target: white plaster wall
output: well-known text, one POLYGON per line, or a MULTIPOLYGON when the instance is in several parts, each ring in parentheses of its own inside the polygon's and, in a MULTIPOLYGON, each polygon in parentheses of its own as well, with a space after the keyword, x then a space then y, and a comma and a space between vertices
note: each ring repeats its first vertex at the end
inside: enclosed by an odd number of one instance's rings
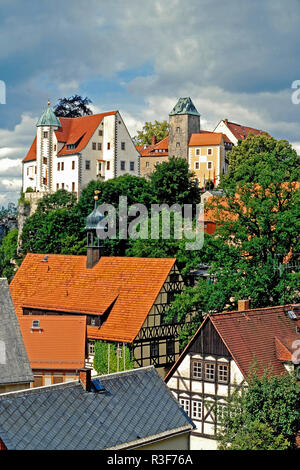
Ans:
POLYGON ((36 176, 35 171, 36 165, 36 161, 28 161, 30 162, 25 162, 23 165, 23 192, 25 192, 28 187, 31 187, 34 191, 36 188, 36 176), (27 169, 29 169, 29 175, 27 175, 27 169))
POLYGON ((139 153, 133 143, 129 133, 123 120, 119 112, 116 115, 117 137, 117 144, 117 176, 125 174, 131 174, 129 175, 139 176, 139 153), (120 165, 120 161, 125 161, 125 170, 121 170, 120 165), (130 162, 134 162, 134 170, 130 170, 130 162), (121 145, 123 141, 125 144, 125 150, 122 150, 121 145))
POLYGON ((192 435, 191 434, 190 441, 190 450, 217 450, 217 441, 212 439, 209 439, 192 435))
POLYGON ((221 133, 225 134, 234 145, 237 145, 238 140, 232 133, 228 128, 222 120, 213 131, 217 133, 221 133))

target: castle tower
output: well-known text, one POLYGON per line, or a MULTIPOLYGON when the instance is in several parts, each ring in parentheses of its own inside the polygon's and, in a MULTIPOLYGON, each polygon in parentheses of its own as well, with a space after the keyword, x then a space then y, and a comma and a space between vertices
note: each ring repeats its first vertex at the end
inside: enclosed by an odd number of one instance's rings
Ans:
POLYGON ((194 105, 190 97, 180 98, 175 106, 169 115, 169 144, 168 153, 169 157, 175 157, 188 159, 188 146, 191 134, 200 132, 200 115, 194 105))
POLYGON ((54 144, 55 136, 54 131, 59 128, 61 124, 58 118, 54 113, 50 106, 50 102, 48 102, 48 107, 41 116, 36 125, 37 129, 37 176, 36 187, 37 191, 50 191, 54 188, 52 186, 53 170, 53 162, 54 144))

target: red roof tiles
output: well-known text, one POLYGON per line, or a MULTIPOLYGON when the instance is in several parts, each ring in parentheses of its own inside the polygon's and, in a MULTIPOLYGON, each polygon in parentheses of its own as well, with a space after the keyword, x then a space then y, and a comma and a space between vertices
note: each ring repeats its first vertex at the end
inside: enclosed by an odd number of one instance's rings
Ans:
POLYGON ((92 269, 86 269, 86 256, 49 255, 48 262, 42 262, 45 254, 28 254, 10 284, 10 290, 18 317, 23 314, 23 307, 59 311, 87 314, 102 315, 110 308, 110 313, 101 328, 95 327, 87 327, 88 337, 116 341, 132 342, 139 332, 171 269, 174 265, 176 259, 150 258, 111 257, 102 257, 92 269))
POLYGON ((238 139, 243 140, 248 137, 249 134, 255 134, 253 135, 264 134, 268 134, 264 131, 246 126, 243 126, 236 123, 230 122, 227 120, 222 121, 225 123, 234 136, 238 139))
POLYGON ((155 145, 140 145, 136 147, 137 149, 140 153, 142 157, 147 156, 147 157, 168 156, 168 143, 169 137, 167 136, 155 145))
POLYGON ((32 370, 33 369, 62 370, 75 370, 84 367, 85 359, 86 329, 86 316, 45 316, 47 315, 35 316, 27 315, 18 317, 19 323, 32 370), (39 328, 32 330, 32 324, 33 320, 39 320, 39 328))
MULTIPOLYGON (((66 118, 60 117, 61 128, 57 129, 55 132, 58 142, 64 143, 64 145, 58 154, 59 156, 77 153, 84 149, 93 135, 96 129, 102 121, 104 117, 114 115, 118 112, 116 111, 74 118, 66 118), (73 145, 78 144, 74 149, 67 149, 67 145, 73 145)), ((36 159, 36 137, 27 155, 23 161, 24 162, 36 159)))
POLYGON ((230 143, 230 141, 225 134, 220 133, 208 132, 202 132, 198 133, 195 133, 191 135, 189 143, 189 146, 193 146, 212 145, 221 145, 223 139, 223 142, 226 142, 230 143))

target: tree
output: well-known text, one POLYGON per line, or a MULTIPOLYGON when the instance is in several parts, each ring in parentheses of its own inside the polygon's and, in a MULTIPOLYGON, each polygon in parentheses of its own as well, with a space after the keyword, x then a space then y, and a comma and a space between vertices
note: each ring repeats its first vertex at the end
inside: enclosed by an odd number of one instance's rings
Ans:
POLYGON ((205 241, 200 260, 209 264, 211 273, 215 276, 216 282, 210 286, 200 283, 192 289, 187 289, 176 302, 170 311, 173 315, 186 313, 188 305, 192 305, 199 313, 199 323, 208 312, 213 312, 236 309, 238 299, 249 298, 254 309, 287 303, 299 302, 299 273, 288 267, 299 262, 299 183, 299 157, 288 143, 263 136, 250 136, 232 151, 237 155, 233 158, 233 168, 221 179, 225 196, 211 198, 206 206, 219 224, 214 235, 205 235, 205 241), (200 291, 206 292, 207 299, 200 291), (189 302, 186 297, 192 297, 189 302))
POLYGON ((84 98, 76 94, 68 98, 60 98, 57 105, 54 108, 55 115, 58 117, 62 117, 71 118, 83 116, 88 115, 92 115, 93 113, 91 109, 87 106, 93 101, 86 97, 84 98))
POLYGON ((17 247, 18 229, 11 229, 8 233, 2 240, 0 247, 0 277, 7 277, 10 281, 13 276, 17 266, 14 261, 17 257, 17 247))
POLYGON ((137 135, 134 139, 136 145, 151 144, 152 142, 152 137, 155 136, 157 141, 158 142, 168 136, 169 132, 169 125, 166 120, 161 122, 155 120, 155 123, 150 122, 146 122, 141 131, 137 131, 137 135))
POLYGON ((198 204, 200 201, 200 189, 197 180, 193 178, 194 174, 189 169, 188 162, 182 158, 171 157, 168 161, 162 163, 156 166, 155 171, 150 175, 150 179, 152 190, 160 204, 165 203, 170 205, 175 204, 198 204))
POLYGON ((260 378, 254 366, 248 379, 248 388, 241 391, 235 391, 229 400, 227 408, 223 411, 221 420, 221 429, 218 435, 219 449, 224 450, 228 449, 237 450, 281 450, 294 447, 296 434, 300 427, 300 389, 295 375, 286 373, 279 376, 272 375, 272 371, 266 370, 260 378))

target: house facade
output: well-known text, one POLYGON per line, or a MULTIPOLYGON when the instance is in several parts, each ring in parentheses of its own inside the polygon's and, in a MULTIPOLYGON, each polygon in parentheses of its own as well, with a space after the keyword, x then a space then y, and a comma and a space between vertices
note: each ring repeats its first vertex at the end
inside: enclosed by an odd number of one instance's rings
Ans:
POLYGON ((191 435, 190 449, 195 450, 208 449, 217 449, 216 435, 220 427, 220 420, 228 400, 234 390, 247 386, 247 378, 254 363, 257 363, 258 373, 262 374, 265 367, 269 367, 275 375, 285 373, 298 367, 293 361, 293 352, 295 348, 295 342, 299 341, 300 312, 299 307, 290 305, 263 309, 247 310, 248 302, 240 302, 240 311, 208 315, 165 379, 168 386, 185 411, 191 418, 196 426, 191 435))
POLYGON ((139 153, 135 147, 119 111, 115 111, 87 116, 72 118, 56 117, 49 105, 38 121, 36 128, 36 136, 23 162, 23 193, 30 188, 36 193, 54 192, 60 189, 64 189, 79 196, 82 189, 93 179, 105 180, 127 174, 140 176, 139 153))
POLYGON ((200 187, 206 188, 205 185, 212 182, 215 188, 219 184, 221 175, 227 173, 229 165, 229 159, 228 154, 232 148, 232 144, 225 134, 212 132, 203 131, 196 134, 192 134, 189 143, 189 166, 198 180, 200 187))
POLYGON ((230 141, 231 141, 233 145, 237 145, 239 140, 244 140, 250 135, 268 135, 268 133, 264 131, 254 128, 248 126, 244 126, 239 124, 228 121, 228 119, 224 119, 219 122, 215 128, 213 132, 225 134, 230 141))
POLYGON ((169 138, 168 136, 161 140, 162 141, 156 142, 155 136, 152 140, 152 145, 144 145, 136 146, 140 154, 140 172, 142 177, 147 177, 155 170, 156 166, 164 162, 168 161, 168 144, 169 138))

